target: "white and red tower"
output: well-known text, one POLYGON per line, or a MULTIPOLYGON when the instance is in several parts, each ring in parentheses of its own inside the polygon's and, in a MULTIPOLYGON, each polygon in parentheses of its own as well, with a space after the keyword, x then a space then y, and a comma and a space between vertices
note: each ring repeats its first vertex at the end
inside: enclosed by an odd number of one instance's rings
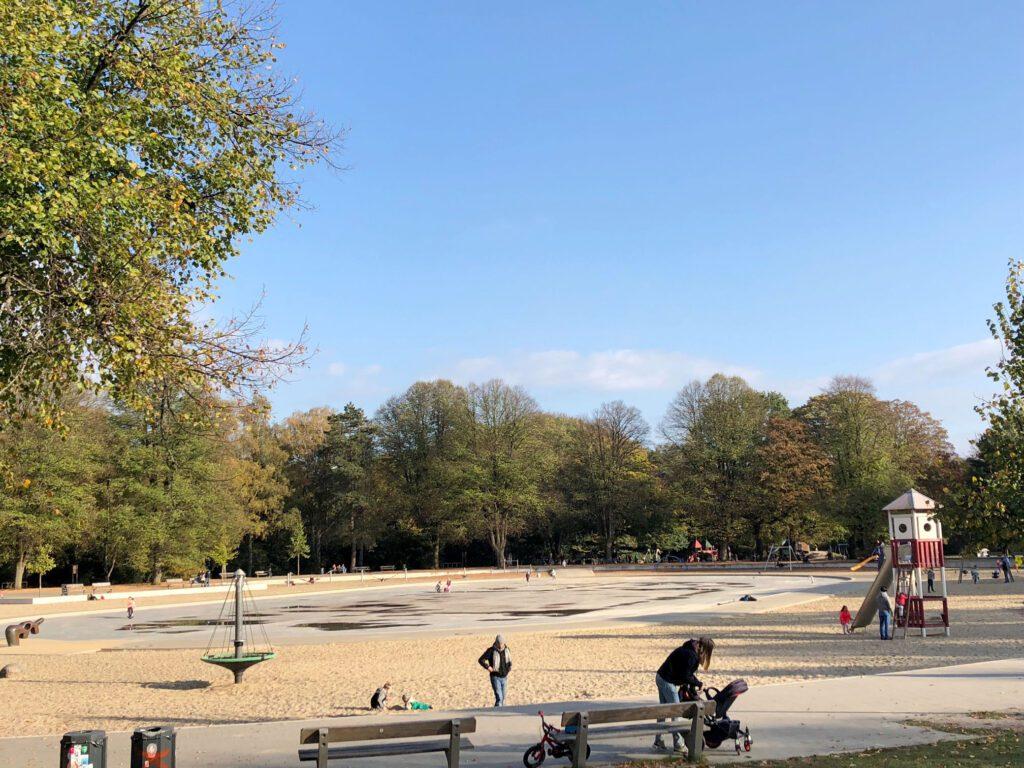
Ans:
POLYGON ((885 507, 888 517, 895 598, 899 601, 905 594, 906 606, 897 620, 897 627, 902 629, 906 637, 908 629, 920 629, 922 637, 927 637, 928 629, 941 628, 949 636, 948 598, 941 522, 935 516, 938 506, 935 501, 912 488, 885 507), (938 592, 930 595, 925 593, 926 573, 931 568, 938 577, 938 592))

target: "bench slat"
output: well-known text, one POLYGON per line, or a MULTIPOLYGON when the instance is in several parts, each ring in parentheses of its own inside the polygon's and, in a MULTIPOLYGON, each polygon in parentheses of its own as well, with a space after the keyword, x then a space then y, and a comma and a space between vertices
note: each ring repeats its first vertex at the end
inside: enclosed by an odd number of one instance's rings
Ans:
MULTIPOLYGON (((631 725, 594 728, 588 729, 588 741, 593 741, 605 739, 613 739, 625 736, 653 735, 677 732, 684 733, 689 732, 691 723, 689 719, 672 722, 660 723, 646 723, 631 725)), ((557 737, 558 742, 570 743, 576 740, 576 734, 564 732, 557 737)))
MULTIPOLYGON (((707 704, 714 706, 714 702, 699 701, 701 702, 681 702, 677 704, 663 704, 610 709, 599 709, 587 710, 590 726, 603 724, 674 718, 689 718, 693 716, 695 706, 705 705, 705 713, 707 704)), ((578 718, 580 711, 567 711, 562 714, 561 723, 563 727, 574 724, 578 718)))
MULTIPOLYGON (((450 735, 452 719, 438 720, 410 720, 405 722, 343 726, 328 726, 327 731, 327 740, 332 743, 339 742, 349 742, 450 735)), ((319 728, 303 728, 300 735, 300 744, 317 744, 319 740, 319 728)), ((459 719, 461 733, 476 733, 476 717, 468 717, 459 719)))
MULTIPOLYGON (((371 744, 363 746, 337 746, 328 748, 328 759, 360 759, 365 758, 414 754, 423 754, 448 751, 450 743, 448 739, 442 740, 384 744, 371 744)), ((318 747, 304 747, 299 749, 299 761, 316 761, 318 757, 318 747)), ((468 738, 461 738, 460 743, 460 749, 471 750, 475 747, 468 738)))

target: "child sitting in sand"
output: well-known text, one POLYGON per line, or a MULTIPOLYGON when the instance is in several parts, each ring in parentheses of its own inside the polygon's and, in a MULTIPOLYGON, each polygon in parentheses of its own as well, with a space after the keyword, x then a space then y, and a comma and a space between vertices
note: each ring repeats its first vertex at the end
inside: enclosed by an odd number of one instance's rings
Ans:
POLYGON ((426 710, 430 710, 433 708, 429 704, 415 700, 408 694, 403 694, 402 701, 403 709, 408 710, 415 710, 419 711, 426 710))
POLYGON ((381 711, 387 709, 387 701, 391 686, 390 682, 385 682, 383 686, 377 689, 371 698, 370 706, 373 711, 381 711))
POLYGON ((839 618, 843 633, 844 634, 852 634, 852 616, 847 606, 843 605, 840 611, 839 618))

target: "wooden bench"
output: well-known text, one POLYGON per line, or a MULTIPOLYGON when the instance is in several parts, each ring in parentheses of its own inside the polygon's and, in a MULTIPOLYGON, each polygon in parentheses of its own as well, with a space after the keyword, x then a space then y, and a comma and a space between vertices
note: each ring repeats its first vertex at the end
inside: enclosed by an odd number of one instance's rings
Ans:
POLYGON ((687 762, 698 762, 702 761, 704 716, 714 714, 715 701, 691 701, 674 704, 644 705, 610 709, 600 709, 589 711, 568 711, 563 713, 561 722, 563 730, 559 740, 572 745, 572 768, 582 768, 586 765, 587 745, 592 741, 633 736, 666 736, 673 733, 682 733, 687 749, 687 762), (678 722, 644 722, 662 720, 674 720, 678 722), (565 728, 574 728, 574 732, 566 732, 565 728), (596 728, 592 726, 609 726, 596 728))
POLYGON ((179 586, 184 587, 185 583, 183 578, 169 578, 164 580, 164 584, 170 587, 179 586))
POLYGON ((61 584, 61 595, 64 596, 85 594, 85 589, 84 585, 76 583, 77 584, 61 584))
POLYGON ((270 572, 261 570, 256 570, 255 572, 254 570, 254 575, 258 578, 268 577, 270 572))
POLYGON ((299 747, 299 761, 316 761, 317 768, 327 768, 329 759, 354 759, 444 752, 448 768, 459 768, 461 749, 473 749, 473 744, 463 735, 476 732, 476 718, 470 717, 457 719, 429 720, 410 719, 404 722, 301 729, 300 743, 317 745, 312 747, 299 747), (354 746, 329 746, 333 743, 347 743, 365 742, 354 746))
POLYGON ((99 592, 106 593, 112 593, 112 586, 111 582, 107 581, 101 582, 93 582, 90 586, 93 593, 99 592))
POLYGON ((394 571, 397 569, 394 565, 382 565, 379 569, 381 572, 394 571))

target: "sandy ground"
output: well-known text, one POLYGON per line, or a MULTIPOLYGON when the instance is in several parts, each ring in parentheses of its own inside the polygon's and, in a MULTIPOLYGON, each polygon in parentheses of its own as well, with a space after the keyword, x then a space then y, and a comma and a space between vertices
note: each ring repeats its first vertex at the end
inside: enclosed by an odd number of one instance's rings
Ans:
MULTIPOLYGON (((398 696, 404 691, 444 709, 479 707, 490 704, 489 684, 475 660, 494 637, 465 636, 456 638, 353 642, 283 647, 277 659, 252 670, 240 686, 230 684, 230 674, 200 662, 194 650, 129 650, 73 655, 0 653, 0 665, 15 661, 23 672, 16 679, 0 680, 0 736, 55 734, 83 727, 125 730, 144 724, 216 724, 365 713, 372 690, 387 679, 398 696)), ((855 610, 858 597, 830 598, 757 615, 717 616, 689 624, 640 626, 631 625, 572 631, 506 633, 515 660, 507 697, 510 704, 652 694, 653 672, 667 653, 686 637, 709 633, 718 641, 715 662, 704 681, 718 686, 740 675, 753 684, 898 670, 1024 656, 1024 584, 952 585, 951 610, 954 636, 881 642, 874 627, 849 638, 840 635, 836 617, 843 601, 855 610)))

